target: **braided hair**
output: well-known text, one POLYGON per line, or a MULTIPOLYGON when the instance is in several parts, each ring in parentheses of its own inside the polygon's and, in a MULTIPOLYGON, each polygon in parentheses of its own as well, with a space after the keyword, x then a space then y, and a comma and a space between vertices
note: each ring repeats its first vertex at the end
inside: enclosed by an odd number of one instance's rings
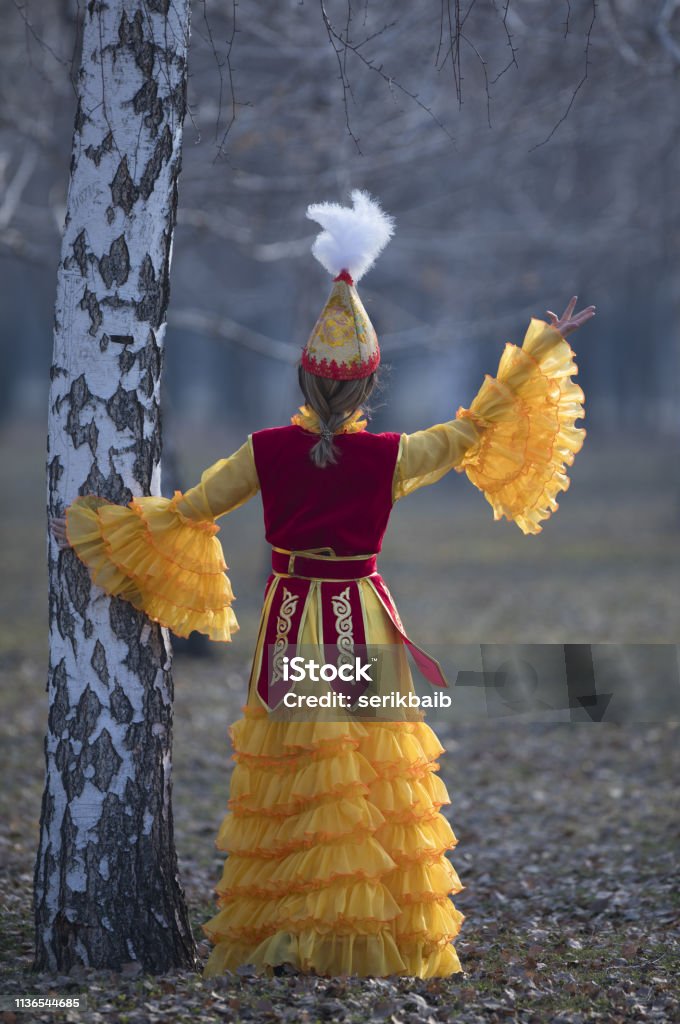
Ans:
POLYGON ((339 452, 333 441, 334 435, 352 416, 361 407, 364 412, 370 411, 366 403, 377 383, 377 370, 367 377, 354 380, 336 380, 316 376, 299 365, 298 370, 299 383, 307 405, 318 415, 320 430, 319 440, 310 450, 310 459, 319 468, 336 463, 339 452))

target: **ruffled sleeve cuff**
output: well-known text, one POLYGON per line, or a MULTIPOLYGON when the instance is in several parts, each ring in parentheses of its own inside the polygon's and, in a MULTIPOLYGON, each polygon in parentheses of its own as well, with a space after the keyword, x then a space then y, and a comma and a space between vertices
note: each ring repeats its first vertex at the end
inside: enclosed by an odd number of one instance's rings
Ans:
POLYGON ((231 605, 234 598, 221 545, 215 534, 221 529, 214 521, 197 521, 186 516, 176 506, 183 496, 178 489, 172 499, 156 496, 135 497, 127 506, 110 503, 95 494, 78 497, 66 508, 66 535, 78 558, 89 568, 94 582, 112 596, 122 597, 180 637, 186 637, 194 630, 208 635, 211 640, 228 642, 239 627, 231 605))
POLYGON ((525 534, 541 532, 541 523, 557 509, 556 493, 567 490, 570 483, 565 467, 572 464, 585 439, 586 430, 575 426, 575 420, 584 417, 584 393, 571 377, 578 373, 574 351, 557 329, 538 319, 532 319, 522 346, 506 344, 496 377, 487 376, 469 408, 459 407, 456 418, 469 418, 480 431, 480 440, 469 448, 456 470, 467 474, 472 483, 483 492, 493 509, 495 519, 506 518, 515 522, 525 534))

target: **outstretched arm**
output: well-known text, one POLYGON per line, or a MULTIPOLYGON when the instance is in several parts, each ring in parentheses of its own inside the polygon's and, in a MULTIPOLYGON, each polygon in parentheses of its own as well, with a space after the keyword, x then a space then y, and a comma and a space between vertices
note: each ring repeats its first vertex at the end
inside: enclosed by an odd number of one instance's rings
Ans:
POLYGON ((198 484, 177 497, 180 492, 175 492, 175 506, 178 512, 193 520, 199 521, 214 520, 240 507, 259 491, 259 483, 256 470, 250 437, 232 456, 217 461, 203 472, 198 484))
POLYGON ((152 495, 135 497, 126 506, 112 503, 97 495, 84 495, 75 499, 66 509, 66 517, 51 519, 50 527, 60 547, 72 546, 77 556, 90 570, 93 581, 110 595, 123 598, 180 636, 187 636, 193 630, 205 633, 213 640, 228 641, 238 625, 231 606, 233 595, 220 542, 215 535, 220 529, 214 519, 240 506, 260 489, 250 439, 229 458, 220 460, 205 470, 199 483, 184 493, 177 489, 172 499, 152 495))
POLYGON ((583 442, 585 430, 574 427, 574 421, 583 416, 583 392, 570 378, 578 372, 567 336, 595 314, 593 305, 574 315, 576 299, 574 295, 561 318, 548 311, 551 324, 533 318, 521 347, 507 343, 495 379, 488 375, 469 408, 459 407, 456 419, 413 434, 403 434, 392 487, 395 501, 424 485, 434 483, 452 469, 465 473, 492 504, 495 518, 510 517, 527 534, 541 531, 538 523, 558 507, 553 494, 569 485, 563 463, 570 463, 583 442))
MULTIPOLYGON (((184 492, 176 491, 173 499, 162 499, 170 502, 170 506, 183 516, 196 522, 213 520, 238 508, 258 492, 259 486, 251 445, 250 437, 236 452, 227 458, 220 459, 202 473, 199 483, 184 492)), ((66 531, 66 517, 51 517, 50 526, 60 548, 68 547, 69 543, 66 531)))
POLYGON ((423 486, 435 483, 451 470, 459 466, 466 453, 480 442, 483 431, 469 419, 454 419, 411 434, 402 434, 393 483, 393 500, 397 501, 423 486))

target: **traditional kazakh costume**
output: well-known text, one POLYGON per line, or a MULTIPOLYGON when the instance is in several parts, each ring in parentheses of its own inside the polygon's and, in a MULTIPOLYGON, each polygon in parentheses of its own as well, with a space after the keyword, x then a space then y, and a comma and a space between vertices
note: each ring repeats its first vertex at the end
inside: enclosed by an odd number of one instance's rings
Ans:
MULTIPOLYGON (((238 628, 216 520, 260 493, 272 559, 243 717, 230 726, 234 763, 228 808, 215 843, 228 854, 216 891, 219 911, 202 927, 214 946, 204 972, 208 977, 250 962, 263 971, 284 963, 323 974, 444 976, 463 970, 453 943, 464 919, 450 898, 464 887, 446 855, 458 842, 441 808, 451 801, 437 770, 443 749, 432 729, 417 715, 371 721, 338 715, 333 719, 279 720, 275 712, 294 685, 280 673, 281 655, 300 647, 334 651, 377 645, 399 652, 386 685, 403 694, 414 690, 406 650, 434 686, 446 685, 438 664, 408 636, 376 562, 393 504, 452 470, 465 473, 491 504, 495 519, 506 517, 531 535, 557 507, 556 495, 570 484, 565 470, 583 444, 586 431, 573 425, 583 414, 583 392, 571 378, 578 372, 571 347, 556 328, 533 318, 521 347, 507 343, 495 378, 488 375, 469 408, 459 408, 454 419, 411 434, 371 433, 357 412, 334 434, 337 462, 318 469, 308 456, 325 425, 305 406, 289 425, 253 432, 239 450, 206 469, 197 485, 172 497, 139 496, 123 507, 96 495, 79 496, 67 509, 67 538, 103 590, 125 599, 181 637, 196 629, 216 641, 229 641, 238 628)), ((392 235, 393 223, 365 193, 353 192, 353 208, 321 203, 307 212, 324 227, 312 250, 334 277, 331 293, 302 354, 302 365, 313 374, 339 380, 361 379, 375 370, 380 360, 378 340, 354 285, 392 235)))

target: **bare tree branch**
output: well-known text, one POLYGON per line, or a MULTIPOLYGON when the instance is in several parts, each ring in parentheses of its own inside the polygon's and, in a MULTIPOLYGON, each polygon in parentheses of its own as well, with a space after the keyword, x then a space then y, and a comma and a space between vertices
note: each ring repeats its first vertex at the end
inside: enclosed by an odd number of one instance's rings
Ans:
MULTIPOLYGON (((511 51, 511 58, 505 66, 492 81, 492 85, 496 83, 513 65, 518 69, 517 55, 517 51, 512 41, 512 35, 509 28, 510 0, 506 0, 503 12, 502 22, 508 45, 511 51)), ((496 8, 496 0, 492 0, 495 10, 496 8)))
POLYGON ((24 23, 27 31, 34 40, 60 65, 72 71, 72 65, 71 61, 59 56, 54 50, 38 33, 28 15, 26 9, 26 5, 18 0, 13 0, 14 5, 24 23))
MULTIPOLYGON (((336 30, 329 18, 323 0, 319 0, 324 24, 340 68, 340 76, 343 88, 343 100, 345 108, 347 129, 355 144, 359 153, 361 153, 358 141, 351 128, 349 121, 347 102, 347 94, 350 90, 349 84, 343 73, 343 63, 341 55, 346 49, 354 53, 367 69, 375 73, 387 84, 391 92, 395 89, 410 99, 431 118, 446 135, 453 141, 453 138, 446 127, 430 108, 419 99, 417 94, 410 91, 395 78, 384 71, 382 64, 378 65, 359 51, 367 40, 357 44, 352 42, 336 30)), ((394 26, 396 22, 387 23, 380 31, 373 34, 373 38, 384 33, 394 26)))
POLYGON ((586 33, 585 54, 585 63, 584 72, 574 90, 564 113, 543 141, 531 147, 529 153, 544 145, 551 139, 561 125, 567 118, 576 99, 578 93, 588 78, 589 58, 592 31, 595 23, 597 12, 598 0, 592 0, 592 17, 586 33))
MULTIPOLYGON (((239 0, 232 0, 232 25, 231 32, 226 41, 227 47, 225 61, 227 69, 231 101, 231 113, 229 121, 220 141, 216 155, 215 160, 223 155, 227 138, 236 120, 237 112, 237 105, 232 62, 232 51, 237 31, 237 10, 239 0)), ((222 98, 222 77, 220 68, 220 102, 216 127, 216 134, 221 112, 222 98)), ((205 14, 205 0, 204 1, 204 16, 205 14)))

